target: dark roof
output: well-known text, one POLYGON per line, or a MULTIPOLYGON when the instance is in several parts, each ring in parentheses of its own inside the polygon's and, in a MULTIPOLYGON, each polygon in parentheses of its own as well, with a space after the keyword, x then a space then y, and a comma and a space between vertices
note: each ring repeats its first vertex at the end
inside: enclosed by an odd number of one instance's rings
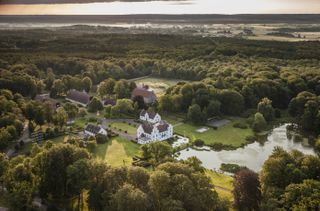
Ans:
POLYGON ((93 124, 88 124, 85 129, 85 130, 90 132, 94 134, 98 134, 101 128, 100 126, 92 125, 93 124))
POLYGON ((151 134, 153 130, 153 125, 147 123, 143 123, 145 124, 142 124, 142 127, 145 133, 151 134))
POLYGON ((74 101, 84 104, 86 104, 87 105, 90 101, 90 96, 85 92, 84 91, 82 92, 75 90, 70 90, 67 95, 66 98, 67 98, 74 101))
POLYGON ((112 106, 116 105, 116 100, 112 99, 108 99, 104 100, 104 105, 112 105, 112 106))
POLYGON ((140 96, 147 98, 156 98, 156 96, 154 92, 141 87, 138 87, 134 89, 132 93, 132 95, 133 97, 140 96))
POLYGON ((169 124, 165 122, 161 122, 161 123, 157 125, 157 127, 159 131, 159 132, 163 132, 168 130, 169 124))
POLYGON ((148 115, 151 119, 155 119, 153 118, 155 117, 157 113, 156 113, 153 111, 148 111, 143 109, 140 114, 140 116, 145 116, 146 113, 148 113, 148 115))

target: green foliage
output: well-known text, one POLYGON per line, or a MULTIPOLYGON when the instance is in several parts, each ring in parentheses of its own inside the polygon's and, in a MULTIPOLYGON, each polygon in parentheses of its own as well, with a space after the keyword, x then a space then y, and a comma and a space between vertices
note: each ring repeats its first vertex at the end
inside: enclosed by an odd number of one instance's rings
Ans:
POLYGON ((206 117, 206 113, 202 111, 201 110, 200 106, 198 104, 194 104, 189 107, 187 116, 188 120, 194 123, 195 124, 200 124, 205 123, 207 119, 206 117))
POLYGON ((303 210, 304 207, 311 206, 311 211, 313 205, 312 198, 314 193, 319 193, 319 189, 315 188, 314 192, 307 189, 314 184, 311 182, 304 183, 305 180, 319 180, 320 170, 320 157, 309 155, 305 155, 298 151, 287 152, 280 148, 275 148, 271 156, 266 160, 260 173, 260 178, 263 196, 263 207, 272 208, 290 208, 299 207, 303 210), (306 191, 297 195, 296 194, 298 189, 302 188, 306 191), (281 199, 286 198, 285 201, 281 199))
POLYGON ((127 99, 118 99, 116 105, 111 108, 111 110, 110 114, 112 118, 118 118, 132 116, 134 110, 133 106, 133 102, 131 100, 127 99))
POLYGON ((240 166, 236 164, 222 163, 220 167, 220 170, 231 173, 235 174, 239 172, 241 170, 246 169, 248 168, 244 166, 240 166))
POLYGON ((88 111, 94 113, 103 109, 103 106, 101 102, 98 98, 95 97, 94 96, 88 105, 88 111))
POLYGON ((269 122, 269 121, 273 120, 274 116, 274 110, 272 106, 272 101, 267 98, 263 98, 258 104, 258 106, 257 111, 263 115, 265 119, 265 120, 269 122))
POLYGON ((267 123, 264 117, 261 113, 257 112, 259 113, 256 113, 254 117, 254 121, 252 127, 255 132, 260 132, 266 129, 267 127, 267 123))
POLYGON ((234 194, 235 206, 240 210, 258 210, 261 199, 261 195, 260 184, 258 174, 250 170, 246 169, 238 171, 235 175, 234 180, 233 186, 234 184, 233 196, 234 194))
POLYGON ((153 143, 141 146, 142 154, 142 156, 155 166, 166 161, 172 160, 172 154, 173 150, 171 145, 170 145, 166 142, 155 142, 153 143))

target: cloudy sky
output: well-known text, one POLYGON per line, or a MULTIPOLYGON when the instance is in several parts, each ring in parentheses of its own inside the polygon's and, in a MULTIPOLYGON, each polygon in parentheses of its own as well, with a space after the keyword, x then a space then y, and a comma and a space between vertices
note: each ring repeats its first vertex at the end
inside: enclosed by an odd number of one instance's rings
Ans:
MULTIPOLYGON (((18 3, 29 1, 27 0, 0 0, 0 14, 4 15, 5 14, 55 14, 236 14, 279 13, 315 13, 320 14, 320 0, 197 0, 175 1, 154 1, 132 2, 120 2, 120 1, 104 3, 93 3, 69 4, 73 1, 82 1, 90 2, 95 0, 55 0, 56 2, 67 2, 69 3, 50 4, 35 4, 38 2, 49 1, 47 0, 31 0, 32 4, 10 4, 4 4, 6 1, 18 3)), ((133 1, 131 0, 121 0, 124 1, 133 1)), ((114 0, 106 0, 110 2, 114 0)))

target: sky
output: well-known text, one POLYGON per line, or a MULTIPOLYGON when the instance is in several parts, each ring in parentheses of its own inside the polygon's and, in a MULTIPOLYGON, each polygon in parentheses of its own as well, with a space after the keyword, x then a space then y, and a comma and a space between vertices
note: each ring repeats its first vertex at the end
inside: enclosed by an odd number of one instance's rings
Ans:
POLYGON ((98 3, 76 4, 12 4, 0 4, 0 15, 52 15, 56 14, 65 15, 71 15, 75 14, 82 15, 101 15, 106 14, 110 15, 127 14, 258 14, 265 13, 276 14, 278 13, 295 14, 299 13, 304 14, 310 13, 315 14, 320 14, 320 0, 188 0, 184 1, 163 1, 141 2, 118 2, 98 3))

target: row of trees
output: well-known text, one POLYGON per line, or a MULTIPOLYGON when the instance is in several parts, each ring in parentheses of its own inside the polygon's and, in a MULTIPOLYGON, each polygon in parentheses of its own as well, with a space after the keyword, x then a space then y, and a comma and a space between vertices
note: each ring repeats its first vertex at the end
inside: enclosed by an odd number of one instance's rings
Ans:
POLYGON ((209 179, 204 175, 203 170, 199 165, 191 160, 182 163, 174 161, 171 154, 161 150, 169 146, 161 146, 165 143, 160 143, 149 150, 144 150, 148 155, 149 159, 157 158, 153 172, 140 167, 111 167, 102 161, 93 159, 87 151, 74 145, 66 144, 53 145, 50 141, 42 147, 34 146, 29 157, 19 156, 8 160, 4 154, 0 154, 0 185, 6 188, 7 198, 12 209, 17 210, 24 210, 31 207, 34 193, 38 192, 40 197, 59 206, 58 201, 76 197, 80 208, 83 203, 83 191, 88 190, 88 207, 93 210, 171 210, 227 210, 227 204, 220 200, 209 179))

